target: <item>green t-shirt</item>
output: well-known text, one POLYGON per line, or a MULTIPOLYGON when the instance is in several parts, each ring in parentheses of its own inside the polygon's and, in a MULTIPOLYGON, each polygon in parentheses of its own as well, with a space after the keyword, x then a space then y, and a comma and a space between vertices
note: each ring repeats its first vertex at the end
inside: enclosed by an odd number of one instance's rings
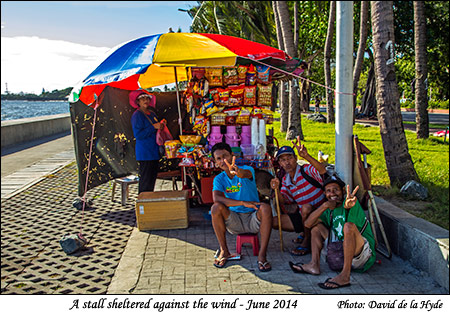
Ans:
POLYGON ((372 255, 361 270, 359 270, 363 272, 369 269, 374 263, 376 258, 375 247, 375 242, 372 230, 368 220, 358 200, 355 205, 350 210, 346 210, 343 205, 343 204, 333 210, 327 209, 321 214, 320 219, 328 229, 332 225, 332 231, 337 240, 342 241, 344 236, 343 229, 345 222, 350 222, 354 223, 363 236, 367 239, 369 244, 372 251, 372 255), (330 225, 330 213, 332 210, 332 223, 330 225))

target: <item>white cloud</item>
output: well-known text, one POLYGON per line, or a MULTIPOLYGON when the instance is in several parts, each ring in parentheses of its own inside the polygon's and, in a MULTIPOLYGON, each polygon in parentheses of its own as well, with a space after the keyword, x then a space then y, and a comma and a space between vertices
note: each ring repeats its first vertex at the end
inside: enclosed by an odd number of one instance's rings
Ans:
POLYGON ((1 88, 2 94, 5 90, 5 83, 7 83, 9 91, 13 93, 28 92, 40 94, 43 88, 48 91, 72 87, 92 72, 99 63, 103 60, 105 55, 111 49, 107 47, 96 47, 58 40, 52 40, 46 39, 34 37, 1 37, 1 88))

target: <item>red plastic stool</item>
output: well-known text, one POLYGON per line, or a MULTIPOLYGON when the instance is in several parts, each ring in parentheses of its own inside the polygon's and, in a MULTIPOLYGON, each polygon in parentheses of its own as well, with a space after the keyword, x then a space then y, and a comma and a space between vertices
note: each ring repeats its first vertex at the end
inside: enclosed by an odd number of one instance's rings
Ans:
POLYGON ((238 254, 241 254, 241 248, 244 243, 250 243, 252 246, 253 250, 253 254, 254 256, 258 256, 259 252, 259 242, 258 235, 256 234, 247 233, 245 234, 240 234, 237 236, 236 243, 236 249, 238 254))

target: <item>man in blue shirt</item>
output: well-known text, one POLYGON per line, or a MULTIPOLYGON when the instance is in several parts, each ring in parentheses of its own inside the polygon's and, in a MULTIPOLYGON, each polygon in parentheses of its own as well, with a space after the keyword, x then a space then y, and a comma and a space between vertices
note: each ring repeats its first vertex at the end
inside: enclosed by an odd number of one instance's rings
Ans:
POLYGON ((255 173, 253 168, 249 166, 236 167, 235 162, 235 158, 232 154, 231 147, 226 143, 216 143, 212 148, 211 152, 216 164, 223 172, 216 176, 213 183, 213 197, 214 203, 211 209, 212 223, 214 230, 220 246, 220 252, 213 265, 219 268, 224 267, 228 259, 231 255, 228 248, 225 234, 227 229, 231 234, 256 233, 260 232, 261 240, 260 248, 258 258, 258 269, 263 272, 270 271, 272 267, 266 258, 266 253, 270 237, 272 222, 272 214, 271 207, 267 204, 259 202, 259 198, 255 181, 255 173))

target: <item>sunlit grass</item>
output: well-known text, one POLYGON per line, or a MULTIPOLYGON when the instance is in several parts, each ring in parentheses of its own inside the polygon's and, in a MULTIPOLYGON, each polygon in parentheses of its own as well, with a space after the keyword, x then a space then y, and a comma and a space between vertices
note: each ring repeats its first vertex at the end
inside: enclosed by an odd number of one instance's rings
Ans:
MULTIPOLYGON (((414 214, 449 230, 449 151, 448 138, 444 145, 443 138, 433 137, 418 140, 414 132, 406 130, 405 133, 410 154, 421 183, 428 189, 429 197, 425 204, 423 210, 414 214)), ((371 150, 371 154, 367 155, 368 162, 371 166, 371 181, 375 193, 381 197, 394 195, 400 199, 399 188, 391 187, 386 165, 379 127, 367 127, 356 123, 353 128, 353 134, 357 136, 362 143, 371 150)), ((316 158, 319 150, 329 155, 329 163, 335 164, 335 124, 329 124, 314 122, 306 119, 306 116, 302 116, 302 129, 304 137, 303 143, 311 155, 316 158)), ((280 146, 291 145, 291 142, 285 139, 285 133, 280 133, 280 122, 276 120, 272 126, 275 134, 280 146)), ((278 112, 274 118, 279 118, 278 112)))

